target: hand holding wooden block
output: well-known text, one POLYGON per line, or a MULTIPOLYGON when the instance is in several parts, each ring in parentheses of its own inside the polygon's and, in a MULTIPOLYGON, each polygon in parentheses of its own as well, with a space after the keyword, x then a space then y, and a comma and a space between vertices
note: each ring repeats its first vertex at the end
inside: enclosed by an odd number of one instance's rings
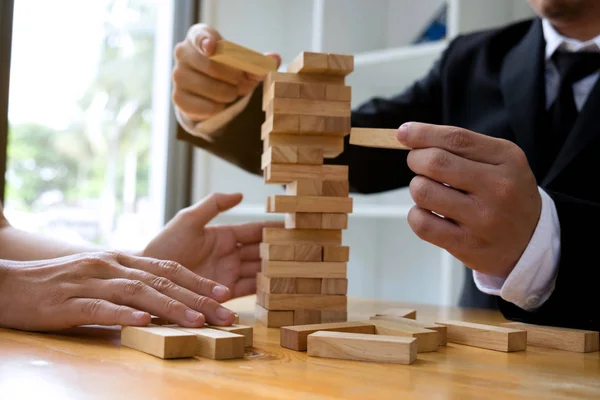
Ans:
POLYGON ((350 144, 359 146, 379 148, 410 150, 409 148, 398 141, 397 136, 397 129, 386 129, 364 128, 352 128, 350 132, 350 144))
POLYGON ((274 57, 267 56, 247 48, 225 40, 217 41, 214 53, 209 59, 219 62, 240 70, 259 76, 264 76, 273 71, 277 71, 277 61, 274 57))

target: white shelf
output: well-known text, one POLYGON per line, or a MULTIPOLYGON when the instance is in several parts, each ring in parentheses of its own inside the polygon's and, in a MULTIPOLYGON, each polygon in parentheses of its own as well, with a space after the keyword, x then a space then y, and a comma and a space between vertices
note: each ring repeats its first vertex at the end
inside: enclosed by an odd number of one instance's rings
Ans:
MULTIPOLYGON (((386 219, 393 218, 406 218, 412 205, 392 206, 368 205, 354 206, 353 212, 349 214, 349 218, 382 218, 386 219)), ((282 214, 274 213, 266 213, 264 205, 252 205, 241 205, 233 209, 226 212, 223 216, 246 217, 262 217, 267 218, 280 219, 282 214)))

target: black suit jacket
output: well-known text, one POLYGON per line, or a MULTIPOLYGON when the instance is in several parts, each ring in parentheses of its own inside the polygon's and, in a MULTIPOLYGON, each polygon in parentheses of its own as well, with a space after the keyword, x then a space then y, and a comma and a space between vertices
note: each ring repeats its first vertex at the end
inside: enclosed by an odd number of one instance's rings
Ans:
MULTIPOLYGON (((597 244, 600 239, 600 186, 596 184, 595 172, 599 171, 600 143, 600 83, 596 85, 589 97, 570 136, 547 173, 542 172, 540 165, 544 155, 544 142, 547 138, 545 105, 544 58, 545 45, 540 19, 533 19, 498 29, 478 32, 458 37, 451 42, 439 60, 426 75, 399 95, 391 98, 373 98, 352 112, 352 126, 396 128, 406 121, 416 121, 462 127, 480 133, 513 141, 524 150, 541 187, 552 197, 556 205, 561 227, 561 255, 555 290, 549 300, 535 312, 528 312, 502 300, 493 298, 507 318, 529 322, 600 330, 599 255, 597 244)), ((329 163, 350 165, 349 176, 352 192, 375 193, 407 186, 414 175, 406 166, 406 152, 353 146, 346 143, 345 152, 329 163)), ((181 137, 256 174, 261 174, 260 157, 262 150, 259 131, 264 115, 261 110, 261 90, 257 90, 249 106, 233 121, 223 129, 212 144, 189 134, 181 137)), ((462 305, 489 306, 490 296, 476 296, 470 272, 467 277, 462 305)))

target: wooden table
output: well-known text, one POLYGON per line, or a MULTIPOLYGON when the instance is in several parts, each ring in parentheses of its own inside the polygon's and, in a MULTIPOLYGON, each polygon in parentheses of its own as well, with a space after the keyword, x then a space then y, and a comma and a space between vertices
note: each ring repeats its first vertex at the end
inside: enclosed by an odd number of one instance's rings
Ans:
MULTIPOLYGON (((279 330, 257 325, 254 331, 254 346, 242 360, 216 361, 200 358, 167 361, 119 346, 119 327, 83 327, 55 334, 36 334, 0 329, 0 399, 7 399, 153 399, 361 399, 600 399, 600 352, 581 354, 531 347, 524 351, 510 354, 450 344, 434 353, 421 353, 411 366, 334 360, 308 357, 305 352, 297 352, 279 347, 279 330)), ((451 318, 484 323, 497 323, 505 320, 496 312, 372 301, 350 298, 349 302, 350 320, 362 319, 391 306, 417 308, 419 319, 451 318)), ((227 306, 239 313, 242 324, 254 324, 253 312, 255 297, 251 296, 229 302, 227 306)))

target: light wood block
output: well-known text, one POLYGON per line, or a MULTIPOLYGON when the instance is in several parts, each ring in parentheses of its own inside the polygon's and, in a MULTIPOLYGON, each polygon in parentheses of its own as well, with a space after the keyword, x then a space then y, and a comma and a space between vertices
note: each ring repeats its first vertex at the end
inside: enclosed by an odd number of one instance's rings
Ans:
POLYGON ((321 323, 321 310, 294 310, 294 325, 318 324, 321 323))
POLYGON ((310 74, 301 74, 285 72, 270 72, 265 79, 264 87, 268 88, 274 82, 285 82, 308 83, 324 83, 338 85, 345 85, 345 77, 340 75, 310 74))
POLYGON ((170 325, 171 323, 171 322, 164 318, 156 316, 151 316, 151 324, 156 325, 162 326, 163 325, 170 325))
POLYGON ((585 353, 598 351, 600 345, 599 332, 595 331, 584 330, 547 326, 529 324, 517 322, 501 323, 503 327, 523 330, 527 331, 527 345, 556 349, 573 352, 585 353))
POLYGON ((265 183, 286 184, 301 179, 315 179, 327 181, 348 181, 348 167, 341 165, 305 165, 283 164, 269 164, 264 170, 264 177, 265 183))
POLYGON ((351 95, 351 86, 335 85, 325 85, 325 99, 331 101, 351 101, 352 96, 351 95))
POLYGON ((293 244, 308 243, 326 245, 341 245, 342 239, 342 230, 303 230, 297 229, 293 230, 281 228, 264 227, 263 230, 263 242, 271 244, 293 244))
MULTIPOLYGON (((303 83, 300 88, 299 97, 303 99, 314 100, 328 100, 326 97, 327 89, 329 85, 321 83, 303 83)), ((332 86, 337 86, 336 84, 332 86)))
POLYGON ((328 262, 349 262, 349 246, 343 246, 325 245, 323 248, 323 261, 328 262))
POLYGON ((416 310, 412 309, 402 308, 390 308, 376 314, 374 315, 377 316, 394 316, 411 319, 416 319, 417 314, 416 310))
POLYGON ((325 74, 328 70, 329 64, 328 53, 302 52, 295 58, 294 58, 287 68, 287 72, 299 74, 325 74))
POLYGON ((519 329, 515 329, 460 321, 437 321, 438 324, 447 326, 447 342, 454 343, 506 352, 522 351, 526 349, 527 343, 527 331, 519 329))
POLYGON ((349 197, 349 180, 324 180, 322 184, 322 196, 329 197, 349 197))
MULTIPOLYGON (((286 229, 322 229, 322 213, 287 213, 285 216, 285 225, 284 225, 286 229)), ((274 203, 271 203, 270 212, 275 212, 276 208, 274 207, 274 203)))
POLYGON ((297 163, 300 164, 319 165, 323 164, 324 160, 324 153, 323 149, 316 147, 312 148, 308 147, 301 148, 297 148, 297 163))
POLYGON ((323 185, 323 181, 319 180, 307 180, 305 179, 292 182, 286 185, 286 195, 291 196, 322 196, 323 185))
POLYGON ((270 208, 271 212, 280 213, 351 213, 353 209, 353 199, 350 197, 336 197, 314 196, 297 196, 274 195, 267 197, 271 203, 270 208))
POLYGON ((267 293, 278 294, 296 294, 296 278, 276 278, 264 275, 261 271, 257 275, 257 290, 262 291, 267 293))
POLYGON ((352 55, 334 54, 328 54, 328 65, 327 74, 332 75, 344 76, 348 75, 354 71, 354 58, 352 55))
POLYGON ((266 276, 273 277, 319 278, 347 278, 347 267, 346 263, 340 262, 324 262, 276 261, 262 260, 261 272, 266 276))
POLYGON ((375 327, 371 324, 360 322, 341 322, 339 323, 313 324, 309 325, 285 326, 280 328, 280 345, 283 347, 298 351, 306 351, 307 347, 307 336, 318 331, 323 331, 346 332, 352 333, 375 334, 375 327))
POLYGON ((263 111, 266 107, 273 98, 300 98, 301 88, 302 84, 298 83, 290 82, 273 82, 263 93, 263 111))
POLYGON ((293 146, 274 146, 276 147, 271 147, 264 152, 261 157, 261 164, 263 169, 268 165, 272 163, 294 164, 298 164, 298 148, 293 146))
POLYGON ((421 353, 437 351, 439 346, 440 338, 438 332, 412 325, 404 324, 396 321, 376 320, 372 320, 368 322, 373 323, 377 335, 383 335, 413 337, 417 339, 417 352, 421 353))
POLYGON ((319 244, 300 243, 294 245, 294 261, 317 262, 323 261, 323 246, 319 244))
POLYGON ((325 126, 323 134, 339 134, 345 136, 351 133, 351 117, 339 116, 329 116, 325 118, 325 126))
POLYGON ((305 115, 329 117, 344 117, 349 118, 352 110, 350 102, 301 99, 277 98, 273 98, 265 109, 267 119, 276 114, 295 115, 305 115))
POLYGON ((280 328, 278 327, 293 325, 294 323, 294 311, 278 311, 268 310, 264 308, 257 304, 255 304, 255 318, 261 323, 266 326, 270 328, 280 328))
POLYGON ((329 295, 307 294, 271 294, 257 291, 257 303, 266 309, 271 310, 279 310, 281 311, 302 309, 325 310, 347 310, 347 297, 342 295, 329 295))
POLYGON ((343 278, 325 278, 321 280, 321 284, 320 293, 324 295, 347 295, 348 280, 343 278))
POLYGON ((178 327, 175 329, 196 335, 196 355, 215 360, 222 360, 238 358, 244 358, 244 349, 245 339, 243 335, 209 328, 192 328, 178 327))
POLYGON ((321 218, 322 222, 321 229, 340 229, 344 230, 348 228, 348 215, 339 213, 323 213, 321 218))
POLYGON ((258 76, 264 76, 277 69, 277 62, 274 57, 267 56, 255 51, 231 42, 224 40, 219 40, 216 44, 214 54, 209 59, 258 76))
POLYGON ((266 119, 261 126, 261 139, 265 139, 267 135, 279 133, 287 134, 290 133, 299 133, 299 116, 293 115, 278 114, 266 119))
POLYGON ((333 158, 339 156, 344 150, 344 137, 325 136, 305 135, 297 133, 292 133, 288 134, 282 133, 267 133, 262 136, 263 144, 263 151, 274 145, 286 145, 300 147, 318 147, 323 149, 324 158, 333 158))
POLYGON ((239 315, 236 313, 234 313, 234 319, 233 324, 239 324, 240 322, 239 315))
POLYGON ((322 278, 296 278, 296 289, 295 287, 296 294, 322 294, 321 288, 322 282, 322 278))
POLYGON ((350 132, 350 139, 349 143, 353 145, 366 147, 411 150, 409 148, 398 141, 397 137, 398 129, 386 129, 364 128, 352 128, 350 132))
POLYGON ((321 331, 309 335, 307 341, 307 355, 314 357, 361 361, 377 362, 379 363, 412 364, 415 360, 417 356, 417 340, 409 337, 386 336, 351 333, 321 331))
POLYGON ((193 357, 196 353, 196 339, 194 335, 185 333, 172 328, 160 326, 146 327, 141 327, 123 326, 121 330, 121 345, 164 359, 184 358, 193 357))
POLYGON ((298 132, 304 134, 319 135, 325 132, 325 123, 326 119, 324 116, 312 115, 299 115, 299 128, 298 132))
POLYGON ((380 320, 396 322, 421 328, 432 330, 437 332, 439 340, 439 345, 447 345, 447 327, 433 323, 429 323, 417 320, 395 316, 372 316, 369 320, 380 320))
POLYGON ((260 243, 259 250, 261 259, 265 260, 284 261, 295 261, 295 249, 294 244, 278 244, 260 243))
POLYGON ((241 325, 237 324, 233 324, 230 326, 225 326, 207 325, 207 328, 215 329, 240 335, 244 336, 244 347, 253 347, 253 327, 249 326, 241 325))
POLYGON ((345 310, 322 310, 321 313, 321 323, 327 323, 346 322, 347 320, 347 311, 345 310))

